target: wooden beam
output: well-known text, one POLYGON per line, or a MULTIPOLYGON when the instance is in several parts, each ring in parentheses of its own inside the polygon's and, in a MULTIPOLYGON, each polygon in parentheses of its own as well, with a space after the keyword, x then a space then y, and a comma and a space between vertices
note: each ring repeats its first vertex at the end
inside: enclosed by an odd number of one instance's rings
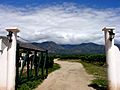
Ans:
POLYGON ((20 60, 19 51, 19 44, 17 44, 16 53, 16 76, 15 83, 16 81, 15 88, 16 90, 19 82, 19 58, 20 60))
POLYGON ((27 79, 29 79, 29 65, 30 61, 29 60, 29 51, 27 51, 27 79))
POLYGON ((37 51, 34 52, 34 58, 35 56, 34 60, 35 58, 34 62, 35 60, 35 76, 37 77, 38 76, 38 72, 37 68, 38 66, 37 55, 37 51))

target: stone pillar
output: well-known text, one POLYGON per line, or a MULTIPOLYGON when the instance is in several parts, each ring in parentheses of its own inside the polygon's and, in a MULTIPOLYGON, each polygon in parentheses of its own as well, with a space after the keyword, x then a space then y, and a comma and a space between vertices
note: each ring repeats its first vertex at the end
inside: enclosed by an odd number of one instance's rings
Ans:
POLYGON ((12 33, 12 37, 11 38, 12 40, 13 41, 9 40, 8 52, 7 61, 8 59, 7 72, 7 90, 15 90, 15 84, 16 70, 16 53, 17 39, 16 41, 17 37, 17 34, 19 31, 17 27, 13 27, 5 29, 9 32, 7 33, 11 32, 12 33))
POLYGON ((110 37, 111 35, 110 34, 112 31, 113 37, 114 35, 113 30, 116 28, 112 27, 106 27, 104 28, 103 29, 105 36, 105 42, 106 54, 106 58, 108 66, 108 78, 109 90, 120 90, 120 71, 118 70, 120 65, 120 59, 119 61, 120 57, 120 52, 118 48, 114 45, 114 38, 115 37, 111 38, 110 37))

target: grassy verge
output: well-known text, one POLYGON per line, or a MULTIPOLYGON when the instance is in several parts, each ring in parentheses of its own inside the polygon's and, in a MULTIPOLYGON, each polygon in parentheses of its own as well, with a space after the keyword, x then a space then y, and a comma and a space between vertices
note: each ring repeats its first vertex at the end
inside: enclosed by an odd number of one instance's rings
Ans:
POLYGON ((92 84, 94 84, 98 85, 98 87, 104 88, 104 90, 106 89, 108 84, 107 81, 107 68, 105 66, 101 66, 95 65, 91 63, 85 63, 87 62, 79 61, 81 62, 88 73, 94 75, 95 79, 93 81, 92 79, 92 84))
POLYGON ((48 73, 50 73, 60 68, 60 65, 56 63, 54 63, 53 68, 49 68, 48 73))
MULTIPOLYGON (((34 79, 27 81, 27 82, 22 84, 18 86, 17 90, 33 90, 34 89, 43 82, 43 80, 41 76, 37 77, 37 78, 33 80, 34 79)), ((54 63, 52 68, 49 68, 48 73, 50 73, 60 68, 60 65, 55 63, 54 63)))

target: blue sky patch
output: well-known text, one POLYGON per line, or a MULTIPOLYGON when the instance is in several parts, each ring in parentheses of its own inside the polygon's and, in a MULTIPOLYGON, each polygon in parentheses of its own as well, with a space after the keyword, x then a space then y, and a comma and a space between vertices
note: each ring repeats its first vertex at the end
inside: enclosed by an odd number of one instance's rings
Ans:
POLYGON ((5 5, 9 5, 17 7, 27 7, 27 6, 31 7, 35 7, 43 5, 53 5, 57 4, 70 3, 74 3, 78 5, 83 5, 88 7, 97 8, 119 8, 120 6, 120 0, 0 0, 0 4, 5 5))

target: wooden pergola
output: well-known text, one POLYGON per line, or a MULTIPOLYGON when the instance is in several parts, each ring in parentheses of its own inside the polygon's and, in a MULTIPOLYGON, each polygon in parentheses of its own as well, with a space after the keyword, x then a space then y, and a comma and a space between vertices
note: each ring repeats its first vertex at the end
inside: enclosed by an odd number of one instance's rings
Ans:
POLYGON ((26 73, 27 80, 28 80, 32 77, 33 79, 33 77, 38 78, 36 77, 42 76, 42 78, 43 78, 47 77, 48 73, 47 63, 48 61, 48 51, 38 47, 32 44, 28 43, 24 43, 20 41, 17 41, 17 45, 16 58, 16 84, 22 83, 23 75, 24 74, 26 73), (20 57, 25 57, 21 59, 23 59, 23 61, 22 66, 20 70, 20 57), (23 56, 20 54, 24 53, 24 56, 23 56), (41 70, 41 73, 38 72, 41 70), (23 69, 27 68, 26 69, 26 70, 23 69), (45 74, 44 72, 45 70, 45 74))
MULTIPOLYGON (((32 44, 23 42, 17 40, 17 44, 16 57, 16 86, 17 88, 18 84, 20 84, 29 80, 32 78, 38 78, 39 80, 39 76, 40 77, 44 78, 47 77, 48 73, 48 51, 44 49, 38 47, 32 44), (22 64, 21 62, 22 60, 22 64), (23 65, 20 65, 21 64, 23 65)), ((7 37, 1 36, 0 37, 6 46, 10 45, 9 44, 7 37)))

